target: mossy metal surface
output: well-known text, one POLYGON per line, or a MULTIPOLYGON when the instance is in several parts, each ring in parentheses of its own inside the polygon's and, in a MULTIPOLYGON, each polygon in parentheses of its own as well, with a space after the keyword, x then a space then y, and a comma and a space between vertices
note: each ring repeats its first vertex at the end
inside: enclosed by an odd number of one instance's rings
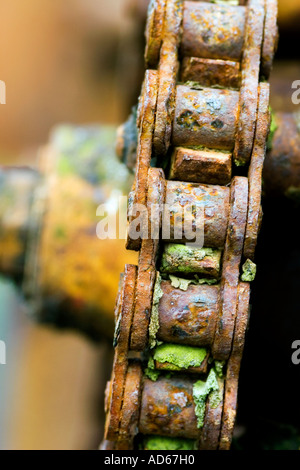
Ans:
POLYGON ((278 128, 278 124, 277 122, 275 113, 274 113, 271 108, 271 121, 270 130, 267 143, 267 150, 271 150, 273 146, 273 140, 275 133, 278 128))
POLYGON ((160 375, 160 371, 156 370, 155 371, 155 366, 153 357, 151 356, 150 355, 148 362, 148 367, 146 368, 144 372, 146 377, 155 382, 157 381, 160 375))
POLYGON ((199 380, 194 384, 193 389, 193 397, 195 404, 195 411, 197 418, 197 424, 198 428, 202 428, 204 424, 206 402, 209 395, 213 393, 212 398, 212 406, 217 407, 220 402, 219 391, 219 386, 218 382, 217 375, 214 369, 211 369, 206 381, 199 380))
POLYGON ((164 251, 160 271, 163 273, 196 273, 208 275, 209 270, 206 263, 209 262, 209 266, 213 267, 214 271, 220 271, 221 255, 221 250, 209 248, 195 248, 180 244, 166 244, 164 251))
POLYGON ((216 373, 219 378, 222 378, 224 374, 223 370, 225 365, 226 361, 215 361, 214 364, 214 368, 216 373))
POLYGON ((192 279, 185 279, 177 277, 178 276, 169 275, 169 277, 171 281, 171 285, 175 288, 177 288, 186 292, 190 284, 199 285, 204 285, 202 284, 213 285, 215 284, 219 281, 215 279, 205 279, 207 278, 200 279, 196 276, 192 279))
POLYGON ((242 268, 243 272, 241 279, 244 282, 253 282, 256 276, 256 264, 254 263, 249 259, 247 259, 242 268))
POLYGON ((174 438, 170 437, 154 436, 149 437, 145 438, 143 445, 144 450, 193 450, 196 448, 195 441, 187 439, 174 438))
POLYGON ((207 350, 204 348, 199 348, 182 345, 174 344, 166 344, 166 343, 159 346, 155 349, 153 359, 161 363, 169 363, 172 370, 185 369, 192 367, 200 367, 204 360, 207 354, 207 350))

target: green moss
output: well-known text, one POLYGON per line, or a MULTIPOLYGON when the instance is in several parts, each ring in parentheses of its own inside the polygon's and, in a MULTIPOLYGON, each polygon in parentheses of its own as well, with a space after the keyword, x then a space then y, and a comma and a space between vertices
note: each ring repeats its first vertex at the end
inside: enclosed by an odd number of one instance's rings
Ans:
POLYGON ((219 281, 216 279, 208 279, 204 278, 200 279, 196 275, 194 279, 183 279, 176 276, 170 275, 169 276, 169 277, 171 281, 171 285, 175 288, 177 288, 186 292, 190 284, 198 285, 202 285, 204 284, 213 285, 215 284, 219 281))
POLYGON ((146 368, 144 372, 147 377, 151 380, 155 382, 157 381, 160 375, 160 371, 156 370, 155 369, 154 360, 152 356, 150 356, 148 362, 148 367, 146 368))
POLYGON ((242 167, 246 166, 246 162, 235 159, 234 162, 236 167, 242 167))
POLYGON ((167 244, 165 247, 162 258, 161 268, 160 269, 162 273, 192 273, 196 272, 205 274, 205 267, 201 263, 205 258, 209 257, 214 262, 216 271, 220 269, 221 255, 221 250, 209 248, 194 248, 179 244, 167 244))
POLYGON ((218 283, 218 279, 212 279, 202 278, 198 278, 196 275, 195 277, 197 281, 197 284, 201 285, 205 284, 209 285, 213 285, 218 283))
POLYGON ((203 348, 199 348, 182 345, 174 344, 168 344, 164 343, 155 349, 153 359, 161 363, 168 363, 171 365, 170 370, 187 369, 190 367, 200 367, 204 360, 207 354, 207 350, 203 348))
POLYGON ((220 398, 219 393, 220 388, 218 382, 217 375, 214 369, 211 369, 206 381, 202 381, 200 380, 195 383, 193 387, 193 397, 195 405, 195 411, 197 418, 197 427, 202 428, 204 424, 205 411, 207 398, 213 393, 212 398, 212 405, 215 409, 220 402, 220 398))
POLYGON ((195 450, 196 444, 194 440, 176 438, 156 436, 150 436, 144 439, 143 448, 146 450, 155 450, 153 451, 160 450, 195 450))
POLYGON ((256 270, 257 268, 255 263, 254 263, 249 259, 247 259, 242 268, 243 272, 241 279, 244 282, 253 282, 256 276, 256 270))
POLYGON ((215 361, 214 364, 214 368, 216 373, 218 377, 222 378, 224 374, 223 371, 224 366, 226 362, 227 361, 215 361))
POLYGON ((160 375, 160 371, 147 368, 146 368, 144 372, 145 376, 154 382, 156 382, 158 379, 160 375))
POLYGON ((185 85, 190 87, 191 88, 195 90, 199 90, 199 91, 203 90, 204 87, 199 84, 201 83, 193 81, 192 81, 189 81, 185 82, 185 85))
POLYGON ((274 134, 278 128, 278 124, 277 122, 275 113, 270 108, 271 116, 271 121, 270 130, 267 143, 267 149, 268 151, 272 149, 273 143, 274 134))
POLYGON ((195 281, 193 280, 182 279, 175 276, 170 275, 171 285, 175 288, 182 289, 180 290, 187 291, 188 288, 190 284, 194 283, 195 285, 195 281))
POLYGON ((152 309, 149 327, 149 345, 152 350, 156 345, 157 343, 156 337, 159 329, 159 318, 158 307, 160 300, 163 296, 163 292, 161 288, 161 277, 159 272, 157 272, 156 280, 154 290, 153 298, 152 309))

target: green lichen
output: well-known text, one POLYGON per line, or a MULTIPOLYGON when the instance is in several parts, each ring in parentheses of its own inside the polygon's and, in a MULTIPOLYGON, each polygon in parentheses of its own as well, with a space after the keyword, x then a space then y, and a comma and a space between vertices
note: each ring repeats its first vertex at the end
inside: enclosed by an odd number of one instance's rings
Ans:
POLYGON ((224 374, 223 371, 224 366, 226 362, 227 361, 215 361, 214 364, 214 368, 216 373, 219 378, 222 378, 224 374))
POLYGON ((234 162, 236 167, 242 167, 246 166, 246 164, 247 162, 235 159, 234 162))
POLYGON ((159 371, 147 368, 146 368, 144 372, 146 377, 150 379, 151 381, 156 382, 158 379, 160 375, 160 373, 159 371))
POLYGON ((219 405, 220 404, 222 399, 220 386, 218 384, 218 390, 212 391, 209 398, 210 400, 210 405, 212 409, 216 409, 219 405))
POLYGON ((270 130, 267 142, 267 150, 269 151, 272 149, 273 145, 273 141, 274 135, 276 131, 278 128, 278 124, 277 122, 275 113, 270 108, 271 117, 271 121, 270 130))
POLYGON ((157 272, 156 280, 154 290, 152 308, 151 317, 149 327, 149 347, 152 349, 156 346, 157 342, 156 338, 158 330, 159 330, 159 318, 158 307, 160 300, 163 296, 163 292, 161 288, 161 277, 159 272, 157 272))
POLYGON ((205 267, 201 266, 201 261, 208 257, 214 262, 215 270, 219 271, 221 260, 221 250, 209 248, 195 248, 180 244, 166 244, 164 250, 160 269, 162 273, 192 273, 196 272, 201 273, 201 272, 206 273, 205 267))
POLYGON ((255 263, 254 263, 249 259, 247 259, 242 268, 243 272, 241 279, 244 282, 253 282, 256 276, 256 270, 257 268, 255 263))
POLYGON ((171 283, 172 287, 177 288, 186 292, 190 284, 198 285, 202 285, 204 284, 213 285, 215 284, 219 281, 216 279, 209 279, 203 278, 199 279, 196 275, 194 279, 183 279, 176 276, 170 275, 169 276, 171 283))
POLYGON ((175 288, 177 288, 186 292, 189 286, 189 285, 195 283, 195 281, 193 280, 182 279, 175 276, 170 275, 171 285, 175 288))
POLYGON ((170 365, 169 370, 176 370, 187 369, 191 367, 200 367, 204 360, 207 354, 207 350, 204 348, 199 348, 182 345, 174 344, 168 344, 164 343, 155 349, 153 359, 161 363, 167 363, 170 365))
POLYGON ((201 285, 205 284, 210 285, 214 285, 218 283, 218 279, 199 278, 196 276, 195 276, 197 283, 197 284, 201 285))
POLYGON ((146 377, 155 382, 157 381, 160 375, 160 371, 156 370, 155 371, 155 366, 153 357, 151 356, 150 355, 148 362, 148 366, 145 370, 144 373, 146 377))
POLYGON ((195 405, 195 411, 197 418, 197 426, 199 429, 203 427, 205 414, 206 402, 210 394, 214 394, 211 397, 212 401, 212 405, 215 409, 219 405, 220 401, 220 397, 219 392, 220 388, 218 382, 217 375, 214 369, 211 369, 206 381, 197 381, 193 386, 193 397, 195 405))
POLYGON ((192 81, 189 81, 185 82, 185 85, 190 87, 191 88, 195 90, 199 90, 199 91, 203 90, 204 87, 199 84, 201 83, 193 81, 192 81))
POLYGON ((239 6, 239 0, 210 0, 210 3, 212 3, 220 5, 226 5, 235 6, 239 6))
POLYGON ((143 450, 154 450, 152 451, 161 450, 196 450, 196 442, 192 440, 186 439, 166 437, 156 436, 149 436, 144 439, 143 446, 143 450))

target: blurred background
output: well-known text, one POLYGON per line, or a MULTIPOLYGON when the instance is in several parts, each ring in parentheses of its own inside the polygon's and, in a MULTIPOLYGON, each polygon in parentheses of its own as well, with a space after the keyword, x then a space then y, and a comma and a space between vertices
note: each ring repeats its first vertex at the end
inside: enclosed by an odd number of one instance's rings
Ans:
MULTIPOLYGON (((7 89, 7 105, 0 105, 0 165, 37 167, 37 157, 50 139, 50 151, 55 145, 49 136, 58 125, 89 126, 98 129, 103 125, 116 126, 124 121, 137 100, 143 75, 143 30, 147 0, 63 0, 0 0, 0 80, 5 81, 7 89)), ((98 446, 102 437, 103 419, 103 388, 109 374, 111 360, 110 333, 93 341, 78 333, 56 330, 52 327, 35 325, 28 314, 28 306, 22 297, 18 285, 2 275, 0 285, 0 340, 5 341, 7 348, 7 365, 0 368, 0 449, 92 449, 98 446)), ((244 430, 259 402, 259 419, 272 423, 277 396, 268 401, 269 388, 277 380, 273 375, 281 373, 287 359, 270 369, 270 375, 261 372, 261 387, 266 389, 266 397, 259 401, 255 394, 255 384, 251 380, 253 393, 249 393, 250 373, 257 373, 257 357, 263 367, 267 367, 263 347, 259 352, 256 333, 264 344, 260 312, 265 312, 265 305, 262 301, 274 290, 274 284, 270 283, 269 291, 257 288, 257 295, 253 302, 253 330, 250 334, 247 359, 243 369, 240 404, 240 429, 244 430)), ((299 38, 300 5, 298 0, 279 0, 280 44, 272 78, 272 107, 277 111, 297 111, 291 101, 291 83, 300 78, 299 38)), ((118 246, 111 247, 98 240, 99 258, 116 258, 107 283, 101 280, 96 302, 105 304, 105 315, 113 311, 119 276, 126 262, 132 262, 134 256, 125 253, 123 239, 118 246)), ((292 426, 299 415, 299 404, 294 402, 297 412, 278 413, 279 421, 292 426)), ((290 384, 281 384, 293 394, 300 372, 294 368, 285 380, 292 380, 290 384)), ((268 345, 271 349, 280 339, 280 326, 275 322, 268 345)), ((48 262, 54 261, 55 253, 50 251, 48 262)), ((264 249, 259 255, 264 264, 264 249)), ((267 332, 269 325, 266 319, 264 326, 267 332)), ((273 309, 267 317, 275 315, 273 309)), ((297 305, 295 316, 300 314, 297 305)), ((108 137, 112 147, 113 137, 108 137)), ((290 328, 297 331, 293 323, 290 328)), ((298 265, 296 276, 300 273, 298 265)))

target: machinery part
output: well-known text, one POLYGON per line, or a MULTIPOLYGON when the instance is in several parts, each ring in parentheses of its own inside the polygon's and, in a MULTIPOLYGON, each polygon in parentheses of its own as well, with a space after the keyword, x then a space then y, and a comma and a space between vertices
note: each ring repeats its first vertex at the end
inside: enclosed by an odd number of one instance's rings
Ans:
MULTIPOLYGON (((272 113, 272 124, 268 142, 267 151, 264 162, 261 161, 255 171, 259 171, 263 163, 263 196, 269 198, 282 198, 287 197, 295 201, 299 200, 300 178, 299 166, 300 158, 300 120, 299 113, 279 113, 272 113)), ((226 151, 214 151, 210 149, 199 149, 176 147, 172 155, 170 167, 170 180, 208 183, 225 186, 231 181, 232 173, 232 152, 226 151)), ((119 158, 131 169, 136 167, 136 155, 128 160, 128 156, 124 147, 124 153, 118 153, 119 158)), ((122 146, 124 135, 121 131, 118 137, 122 146)))
MULTIPOLYGON (((254 254, 262 214, 261 204, 262 169, 270 126, 269 85, 262 80, 263 71, 269 73, 270 63, 276 44, 277 30, 274 21, 274 2, 259 0, 243 1, 237 6, 175 0, 151 1, 147 31, 146 65, 158 70, 147 70, 138 109, 139 136, 135 182, 131 194, 131 201, 145 201, 149 225, 137 241, 130 229, 127 247, 140 250, 137 280, 133 296, 135 302, 130 302, 131 314, 124 335, 126 343, 125 363, 132 354, 140 358, 140 372, 133 373, 130 365, 127 372, 137 384, 137 397, 131 409, 124 385, 121 391, 115 392, 110 384, 106 409, 112 410, 123 396, 122 408, 112 416, 108 411, 103 448, 121 449, 133 447, 137 435, 157 435, 194 440, 198 449, 228 449, 231 443, 236 411, 238 378, 249 314, 250 284, 255 275, 254 254), (189 220, 195 228, 201 219, 205 243, 184 254, 177 243, 191 242, 191 238, 178 236, 184 221, 189 220), (211 255, 217 251, 221 253, 222 267, 214 271, 214 277, 205 278, 200 260, 205 258, 208 249, 211 255), (122 417, 131 411, 134 420, 124 433, 122 417), (162 170, 149 167, 154 155, 157 165, 163 165, 167 176, 174 181, 166 180, 162 170), (150 214, 154 203, 160 207, 165 204, 156 220, 150 214), (181 77, 193 77, 193 82, 177 83, 181 68, 181 77), (169 234, 164 231, 164 220, 171 213, 169 234), (177 209, 193 207, 187 216, 177 209), (224 88, 224 84, 235 82, 236 88, 224 88), (202 71, 206 67, 205 82, 201 83, 202 71), (169 368, 174 372, 170 378, 164 374, 169 368), (195 371, 202 379, 195 382, 195 371), (184 181, 176 180, 185 172, 184 181), (177 274, 172 276, 172 263, 177 274), (153 237, 153 228, 160 237, 153 237), (214 79, 206 78, 215 72, 214 79)), ((129 210, 129 222, 143 227, 131 203, 129 210)), ((119 355, 119 344, 116 344, 116 362, 119 355)), ((118 368, 113 368, 112 384, 118 368)), ((118 334, 118 342, 123 342, 122 333, 118 334)), ((125 322, 121 316, 117 324, 125 322)))
POLYGON ((96 215, 98 207, 102 205, 112 217, 119 204, 119 197, 128 194, 132 180, 127 169, 119 163, 113 151, 116 129, 109 127, 75 127, 65 126, 57 129, 52 136, 50 144, 40 152, 38 171, 8 168, 1 170, 0 177, 1 208, 0 213, 0 272, 16 279, 21 286, 29 305, 29 311, 37 321, 66 329, 76 329, 97 342, 105 337, 111 340, 114 330, 114 319, 113 312, 120 271, 126 262, 136 263, 136 255, 125 251, 124 240, 116 239, 99 240, 96 236, 97 225, 105 214, 96 215), (112 257, 111 252, 119 255, 112 257))
POLYGON ((273 129, 272 138, 269 143, 269 151, 267 155, 263 171, 264 187, 264 193, 266 197, 279 198, 283 196, 287 197, 298 203, 300 191, 300 169, 299 165, 300 159, 300 117, 298 113, 278 113, 273 116, 273 129))
MULTIPOLYGON (((86 233, 91 233, 91 239, 81 245, 82 260, 80 267, 65 277, 63 284, 57 273, 70 272, 68 266, 74 268, 73 246, 69 238, 61 239, 55 230, 50 231, 43 249, 49 253, 46 269, 51 276, 53 286, 50 291, 50 276, 45 273, 41 297, 39 303, 40 308, 36 310, 36 316, 40 321, 53 324, 58 327, 73 328, 97 340, 106 335, 111 339, 113 335, 113 315, 111 315, 114 294, 113 289, 117 282, 118 266, 111 268, 111 258, 108 250, 109 240, 102 243, 97 240, 97 253, 104 247, 99 262, 108 253, 109 261, 104 261, 102 271, 109 266, 112 271, 113 286, 107 285, 104 278, 98 279, 94 289, 84 288, 83 279, 91 285, 92 274, 87 275, 97 268, 91 249, 97 222, 94 217, 97 205, 92 203, 90 223, 87 219, 86 233), (81 293, 76 292, 76 285, 82 284, 81 293), (106 291, 105 298, 97 294, 106 291), (107 297, 108 287, 112 294, 107 297), (98 285, 103 282, 103 287, 98 285)), ((57 151, 51 150, 51 145, 45 153, 44 164, 47 168, 40 172, 25 168, 2 168, 0 173, 1 189, 0 272, 22 284, 24 279, 25 259, 27 266, 26 280, 32 279, 31 253, 42 232, 49 229, 44 226, 45 220, 42 216, 44 209, 43 195, 47 194, 47 182, 52 160, 58 158, 57 168, 61 167, 57 151), (39 214, 34 219, 33 204, 39 214), (29 236, 36 233, 36 239, 29 236)), ((298 204, 300 191, 300 175, 299 171, 300 149, 299 116, 295 113, 277 113, 272 115, 272 129, 263 170, 264 189, 263 194, 265 198, 288 198, 298 204)), ((226 186, 232 178, 232 153, 223 151, 202 150, 179 147, 173 151, 170 167, 170 179, 177 181, 226 186)), ((78 173, 76 191, 71 191, 70 185, 66 186, 64 172, 57 182, 57 192, 51 192, 47 203, 49 215, 57 213, 57 223, 61 227, 60 234, 69 233, 70 219, 66 217, 66 211, 57 212, 59 207, 65 207, 69 204, 77 208, 79 193, 87 195, 86 204, 103 188, 102 183, 91 184, 91 178, 86 178, 82 182, 82 190, 77 189, 83 177, 78 173)), ((264 140, 256 143, 256 158, 252 160, 249 170, 254 175, 249 190, 249 198, 253 201, 245 238, 244 257, 252 260, 254 248, 249 245, 248 229, 254 233, 252 239, 256 241, 256 236, 261 222, 260 203, 261 191, 260 178, 264 157, 264 140)), ((199 260, 193 258, 190 251, 183 264, 188 267, 190 273, 199 273, 204 277, 220 278, 218 257, 223 253, 220 249, 218 256, 216 251, 199 260)), ((111 150, 116 133, 115 129, 102 129, 99 133, 99 144, 106 158, 111 150)), ((173 261, 164 270, 161 264, 159 269, 161 273, 180 275, 184 267, 178 267, 178 254, 173 252, 167 256, 173 261)), ((125 258, 122 240, 112 250, 118 250, 118 265, 124 264, 125 258)), ((90 176, 97 174, 98 158, 89 162, 90 176)), ((73 216, 72 221, 76 238, 81 230, 76 224, 78 218, 73 216)), ((30 297, 35 305, 38 289, 34 288, 30 297)), ((46 262, 39 251, 37 266, 46 262)), ((102 200, 109 197, 109 193, 105 193, 102 200)), ((128 177, 128 173, 122 168, 122 173, 128 177)), ((135 262, 135 256, 131 256, 130 262, 135 262)), ((73 150, 69 158, 73 160, 73 150)), ((131 164, 135 167, 135 161, 131 164)))

